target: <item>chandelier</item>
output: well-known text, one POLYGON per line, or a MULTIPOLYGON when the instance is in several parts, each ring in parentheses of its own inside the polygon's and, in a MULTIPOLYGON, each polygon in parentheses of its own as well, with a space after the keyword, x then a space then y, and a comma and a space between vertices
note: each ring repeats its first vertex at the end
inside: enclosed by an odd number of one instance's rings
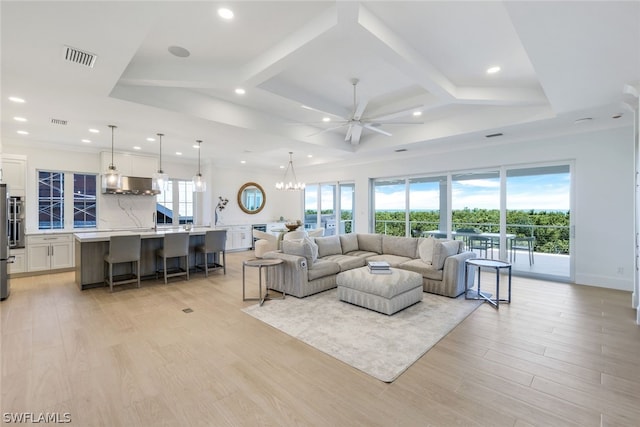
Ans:
POLYGON ((304 182, 299 182, 297 179, 292 161, 292 156, 293 152, 289 152, 289 162, 284 174, 282 182, 276 182, 276 189, 281 190, 304 190, 305 186, 304 182))

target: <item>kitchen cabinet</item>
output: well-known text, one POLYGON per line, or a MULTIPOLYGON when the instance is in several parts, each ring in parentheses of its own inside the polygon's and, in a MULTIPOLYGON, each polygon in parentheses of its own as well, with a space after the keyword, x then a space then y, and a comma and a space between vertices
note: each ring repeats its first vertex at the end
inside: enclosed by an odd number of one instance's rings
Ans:
MULTIPOLYGON (((124 153, 118 153, 116 151, 113 155, 113 163, 121 174, 124 176, 143 177, 152 177, 154 173, 158 171, 158 159, 155 157, 124 153)), ((111 152, 101 152, 101 171, 105 171, 112 162, 111 152)))
POLYGON ((57 234, 55 235, 31 235, 27 236, 27 263, 29 272, 73 268, 73 240, 71 234, 57 234))
POLYGON ((26 253, 25 249, 12 249, 9 251, 9 255, 14 257, 14 262, 8 264, 8 273, 11 274, 18 273, 22 273, 26 271, 26 253))
POLYGON ((246 250, 252 247, 252 229, 251 225, 231 225, 233 226, 219 227, 216 228, 227 229, 227 237, 225 250, 229 251, 238 250, 246 250))
POLYGON ((6 154, 2 156, 2 180, 8 184, 9 192, 11 196, 25 197, 26 181, 26 159, 22 156, 14 156, 6 154))

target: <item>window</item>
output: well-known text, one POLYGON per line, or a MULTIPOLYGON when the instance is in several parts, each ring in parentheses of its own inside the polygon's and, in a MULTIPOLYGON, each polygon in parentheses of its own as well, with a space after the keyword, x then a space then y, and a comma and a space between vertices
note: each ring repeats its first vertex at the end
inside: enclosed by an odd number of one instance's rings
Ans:
POLYGON ((374 180, 374 220, 373 229, 375 233, 399 236, 406 236, 406 183, 405 179, 394 179, 392 180, 374 180))
POLYGON ((73 228, 95 228, 97 224, 97 206, 96 202, 97 182, 97 175, 56 171, 38 171, 38 230, 65 229, 65 218, 73 217, 73 228))
POLYGON ((161 194, 157 195, 157 216, 156 220, 157 224, 167 224, 165 225, 194 223, 194 208, 193 185, 192 181, 188 180, 168 180, 167 187, 161 194))
POLYGON ((327 183, 323 184, 306 184, 304 200, 305 206, 305 229, 312 229, 320 227, 325 229, 324 236, 339 234, 351 233, 355 230, 353 213, 353 209, 355 198, 355 185, 352 183, 327 183))
POLYGON ((64 173, 60 172, 56 172, 38 171, 38 219, 39 229, 64 229, 64 173))
POLYGON ((96 217, 96 190, 97 180, 96 175, 84 174, 74 174, 73 207, 74 228, 94 228, 97 226, 96 217))

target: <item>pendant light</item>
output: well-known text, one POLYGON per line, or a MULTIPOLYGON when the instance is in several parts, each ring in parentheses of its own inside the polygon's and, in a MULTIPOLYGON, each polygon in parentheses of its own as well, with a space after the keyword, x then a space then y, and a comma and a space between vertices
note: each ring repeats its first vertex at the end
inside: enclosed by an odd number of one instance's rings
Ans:
POLYGON ((200 170, 200 156, 201 146, 202 140, 195 140, 198 144, 198 169, 197 174, 193 176, 193 192, 202 192, 206 191, 206 182, 203 177, 200 170))
POLYGON ((296 176, 292 161, 292 156, 293 152, 289 152, 290 159, 283 178, 281 182, 276 183, 276 189, 281 190, 302 190, 306 187, 304 183, 298 181, 296 176))
POLYGON ((153 190, 156 190, 161 192, 165 192, 169 179, 168 174, 164 173, 162 169, 162 136, 165 135, 161 133, 157 133, 159 140, 159 168, 157 172, 153 174, 152 181, 152 186, 153 190))
POLYGON ((111 162, 104 174, 102 176, 102 184, 103 188, 111 190, 122 190, 122 176, 117 170, 115 166, 113 161, 114 157, 114 129, 117 127, 114 125, 108 125, 111 129, 111 162))

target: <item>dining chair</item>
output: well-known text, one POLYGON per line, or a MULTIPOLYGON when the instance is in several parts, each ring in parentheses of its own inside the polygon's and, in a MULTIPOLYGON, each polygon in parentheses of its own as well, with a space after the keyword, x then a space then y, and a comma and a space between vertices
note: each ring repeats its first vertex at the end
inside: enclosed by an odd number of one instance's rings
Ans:
POLYGON ((510 258, 511 262, 516 263, 516 254, 517 250, 528 251, 529 263, 530 266, 534 264, 534 255, 535 237, 531 236, 532 237, 514 237, 510 239, 510 246, 511 254, 510 258))
POLYGON ((156 267, 156 279, 161 271, 164 277, 164 283, 167 284, 168 277, 186 276, 186 280, 189 280, 189 233, 165 233, 163 240, 163 247, 156 251, 156 260, 161 257, 163 261, 163 268, 159 270, 156 267), (167 268, 167 258, 178 258, 178 266, 169 272, 167 268), (180 260, 184 257, 184 270, 180 265, 180 260))
POLYGON ((467 246, 468 250, 473 251, 478 250, 481 258, 484 250, 484 258, 488 258, 489 250, 492 250, 492 239, 488 237, 484 236, 475 235, 471 235, 467 237, 467 246))
POLYGON ((208 230, 205 235, 205 240, 204 244, 196 247, 196 268, 204 269, 205 273, 205 277, 208 277, 209 268, 216 269, 223 268, 223 274, 226 274, 226 250, 225 252, 227 230, 208 230), (203 254, 204 258, 203 264, 197 264, 197 258, 199 253, 203 254), (213 254, 213 262, 210 264, 208 259, 209 254, 213 254))
POLYGON ((140 288, 140 263, 141 235, 134 235, 111 236, 109 242, 109 251, 104 257, 104 261, 107 265, 107 273, 104 281, 109 284, 110 290, 113 293, 113 286, 128 283, 137 283, 137 287, 140 288), (113 272, 114 264, 119 264, 121 263, 129 263, 131 272, 125 275, 114 276, 113 272), (135 273, 134 267, 133 263, 135 263, 135 273))

